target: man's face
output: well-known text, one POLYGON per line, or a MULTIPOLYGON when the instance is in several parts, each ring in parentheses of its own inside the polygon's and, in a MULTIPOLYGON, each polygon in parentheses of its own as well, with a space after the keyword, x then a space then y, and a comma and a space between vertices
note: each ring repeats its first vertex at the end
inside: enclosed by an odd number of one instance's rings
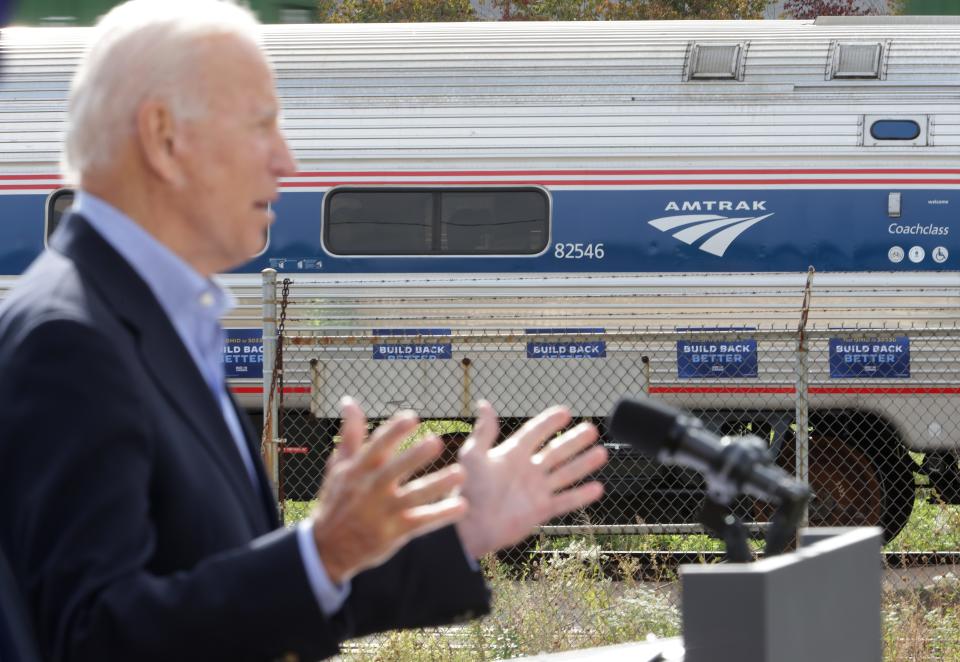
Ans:
POLYGON ((278 196, 278 179, 295 172, 295 164, 277 123, 279 109, 272 75, 261 52, 252 44, 233 36, 213 37, 200 47, 197 75, 197 93, 207 99, 207 111, 202 117, 183 122, 179 134, 184 180, 178 184, 177 202, 192 237, 188 260, 204 274, 224 271, 244 263, 262 249, 266 232, 274 217, 268 206, 278 196))

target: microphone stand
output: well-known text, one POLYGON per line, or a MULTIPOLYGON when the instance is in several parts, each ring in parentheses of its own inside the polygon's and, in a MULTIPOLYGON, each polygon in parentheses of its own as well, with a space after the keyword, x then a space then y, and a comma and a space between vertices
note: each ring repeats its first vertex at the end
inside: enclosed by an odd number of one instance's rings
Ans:
MULTIPOLYGON (((742 484, 734 477, 731 467, 751 465, 757 467, 773 466, 774 462, 767 447, 759 438, 748 436, 730 439, 723 453, 729 458, 722 472, 705 474, 708 487, 700 517, 702 523, 710 533, 724 541, 727 561, 737 563, 745 563, 753 560, 748 544, 748 532, 742 521, 734 515, 731 505, 742 491, 742 484)), ((811 495, 809 488, 804 484, 794 481, 779 481, 769 500, 777 506, 766 535, 765 556, 774 556, 783 553, 795 538, 797 529, 811 495)))
POLYGON ((745 563, 753 560, 748 544, 748 537, 747 530, 740 519, 734 515, 729 505, 723 503, 707 493, 700 515, 701 522, 707 530, 723 541, 725 545, 726 561, 734 563, 745 563))
POLYGON ((765 552, 766 557, 782 554, 795 538, 798 526, 811 495, 809 488, 799 482, 784 489, 781 498, 781 503, 772 517, 766 539, 765 552))

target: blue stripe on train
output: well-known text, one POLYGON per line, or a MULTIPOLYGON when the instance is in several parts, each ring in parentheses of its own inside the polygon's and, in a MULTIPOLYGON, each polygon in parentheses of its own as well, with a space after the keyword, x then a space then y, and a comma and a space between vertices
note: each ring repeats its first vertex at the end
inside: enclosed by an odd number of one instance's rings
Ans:
MULTIPOLYGON (((896 188, 880 189, 694 190, 673 191, 627 190, 553 190, 553 219, 551 243, 543 254, 534 257, 406 258, 363 257, 345 258, 319 254, 321 193, 285 193, 278 204, 271 253, 275 255, 320 257, 324 273, 460 272, 467 273, 524 272, 748 272, 805 271, 811 264, 821 271, 904 271, 957 270, 960 258, 960 227, 954 229, 960 206, 960 192, 951 189, 902 190, 902 217, 888 217, 888 194, 896 188), (573 256, 579 252, 597 254, 596 247, 602 244, 603 259, 573 256), (910 248, 922 248, 923 258, 912 262, 910 248), (721 234, 733 237, 719 256, 717 246, 726 243, 721 234), (659 222, 660 229, 650 224, 654 219, 666 219, 659 222)), ((267 266, 265 258, 253 263, 254 270, 267 266)))
MULTIPOLYGON (((323 192, 284 192, 275 207, 278 222, 273 226, 270 250, 237 271, 256 272, 283 258, 284 270, 341 274, 443 272, 471 274, 507 273, 670 272, 799 272, 812 265, 821 271, 957 271, 960 258, 960 225, 960 191, 953 189, 899 189, 894 186, 874 189, 837 189, 613 190, 593 189, 552 191, 553 220, 549 247, 539 256, 390 258, 330 256, 322 251, 320 222, 323 192), (896 191, 902 195, 902 217, 888 216, 888 193, 896 191)), ((42 247, 44 195, 0 195, 0 271, 5 274, 19 274, 42 247)))

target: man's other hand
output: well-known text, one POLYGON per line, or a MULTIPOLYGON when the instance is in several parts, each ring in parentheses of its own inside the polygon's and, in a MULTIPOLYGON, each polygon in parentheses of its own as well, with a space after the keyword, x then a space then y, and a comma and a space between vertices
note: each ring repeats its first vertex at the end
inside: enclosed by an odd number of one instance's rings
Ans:
POLYGON ((319 555, 329 578, 339 585, 363 570, 383 563, 408 541, 420 535, 460 520, 467 511, 467 501, 463 498, 450 493, 464 482, 464 470, 455 465, 410 481, 410 476, 430 464, 443 451, 440 439, 433 435, 398 453, 397 448, 416 428, 419 422, 415 414, 409 411, 399 412, 367 437, 367 421, 359 405, 347 397, 341 403, 342 417, 341 440, 330 459, 313 516, 313 532, 319 555))
POLYGON ((459 452, 459 462, 466 471, 466 479, 461 492, 469 504, 469 510, 456 526, 465 550, 475 558, 522 541, 538 525, 597 500, 604 491, 599 482, 577 483, 606 463, 607 453, 603 446, 596 444, 599 434, 593 425, 584 422, 556 437, 571 421, 571 413, 564 407, 551 407, 528 421, 513 435, 497 446, 493 445, 499 434, 498 417, 489 402, 480 401, 474 430, 459 452))

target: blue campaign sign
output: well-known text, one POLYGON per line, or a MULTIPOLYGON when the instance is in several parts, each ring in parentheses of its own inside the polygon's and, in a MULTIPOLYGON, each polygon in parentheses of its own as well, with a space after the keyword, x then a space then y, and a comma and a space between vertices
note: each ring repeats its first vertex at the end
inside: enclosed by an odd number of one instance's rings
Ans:
POLYGON ((372 358, 376 360, 421 360, 448 359, 452 358, 452 343, 401 344, 389 343, 374 344, 372 358))
POLYGON ((222 357, 226 378, 250 378, 263 379, 263 352, 262 329, 226 329, 226 339, 223 349, 222 357))
POLYGON ((835 338, 829 339, 829 354, 830 376, 833 379, 910 378, 910 352, 909 337, 901 336, 888 340, 854 340, 835 338))
MULTIPOLYGON (((419 360, 448 359, 452 358, 452 342, 440 343, 407 344, 391 343, 378 343, 373 345, 372 356, 373 360, 419 360)), ((374 329, 371 333, 375 336, 399 336, 403 337, 416 336, 451 336, 451 328, 385 328, 383 329, 374 329)))
MULTIPOLYGON (((559 342, 527 342, 527 358, 539 359, 600 358, 606 358, 606 341, 561 341, 559 342)), ((600 327, 550 327, 548 328, 530 328, 524 330, 526 335, 600 334, 605 333, 605 329, 600 327)))
POLYGON ((374 329, 371 333, 375 336, 416 336, 420 335, 425 336, 433 335, 444 336, 451 336, 451 328, 388 328, 386 329, 374 329))
POLYGON ((527 358, 540 359, 580 359, 584 358, 593 359, 606 357, 606 341, 574 341, 572 342, 527 342, 527 358))
POLYGON ((677 366, 678 378, 683 379, 712 378, 758 378, 757 343, 755 339, 741 339, 739 340, 677 340, 677 366))

